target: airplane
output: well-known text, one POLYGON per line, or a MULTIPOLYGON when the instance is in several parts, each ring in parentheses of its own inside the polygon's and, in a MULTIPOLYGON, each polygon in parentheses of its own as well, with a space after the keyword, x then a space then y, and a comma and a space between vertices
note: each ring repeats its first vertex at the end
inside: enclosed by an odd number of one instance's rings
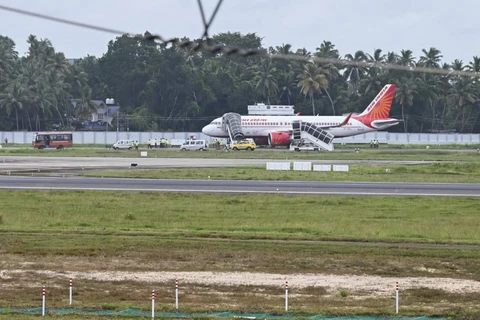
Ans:
MULTIPOLYGON (((336 138, 347 137, 385 129, 398 124, 402 120, 390 118, 389 115, 394 96, 396 84, 387 84, 383 88, 377 95, 363 112, 357 115, 351 113, 346 116, 304 116, 300 115, 282 116, 241 116, 241 125, 245 138, 252 138, 259 145, 282 146, 289 146, 291 142, 292 128, 292 121, 299 120, 313 124, 331 134, 336 138)), ((209 136, 219 138, 229 138, 228 132, 223 127, 223 118, 221 117, 215 119, 209 124, 202 128, 202 133, 209 136)))

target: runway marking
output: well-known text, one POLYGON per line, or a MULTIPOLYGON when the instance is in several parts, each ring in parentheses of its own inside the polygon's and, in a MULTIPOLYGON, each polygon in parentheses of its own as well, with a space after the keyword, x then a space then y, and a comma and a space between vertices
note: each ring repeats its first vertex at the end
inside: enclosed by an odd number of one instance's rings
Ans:
POLYGON ((226 194, 231 193, 247 193, 256 194, 260 193, 265 194, 281 194, 304 195, 338 195, 361 196, 415 196, 438 197, 471 197, 480 198, 480 194, 454 194, 448 193, 444 194, 436 193, 386 192, 365 192, 321 191, 300 191, 252 190, 214 190, 192 189, 166 189, 144 188, 107 188, 85 187, 33 187, 29 186, 23 187, 16 187, 0 186, 0 189, 19 190, 31 190, 60 191, 69 191, 73 190, 86 191, 114 191, 137 192, 157 192, 200 193, 222 193, 226 194))

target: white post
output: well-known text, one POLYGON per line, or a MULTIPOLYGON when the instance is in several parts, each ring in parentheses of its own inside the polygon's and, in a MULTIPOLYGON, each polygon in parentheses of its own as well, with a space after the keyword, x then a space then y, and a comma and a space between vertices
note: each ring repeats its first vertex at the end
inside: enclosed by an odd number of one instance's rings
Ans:
POLYGON ((45 316, 45 311, 46 307, 45 309, 46 297, 46 291, 45 286, 43 286, 42 291, 42 316, 45 316))
POLYGON ((69 281, 69 304, 72 305, 72 290, 73 286, 72 288, 73 283, 72 282, 72 278, 70 278, 69 281))
POLYGON ((288 311, 288 281, 286 281, 285 288, 285 310, 288 311))
POLYGON ((176 303, 175 305, 177 310, 178 308, 178 279, 175 280, 176 290, 176 303))
POLYGON ((396 291, 396 314, 398 314, 399 310, 399 286, 397 281, 396 283, 395 289, 396 291))
POLYGON ((155 292, 156 291, 152 290, 152 319, 154 319, 155 315, 155 292))

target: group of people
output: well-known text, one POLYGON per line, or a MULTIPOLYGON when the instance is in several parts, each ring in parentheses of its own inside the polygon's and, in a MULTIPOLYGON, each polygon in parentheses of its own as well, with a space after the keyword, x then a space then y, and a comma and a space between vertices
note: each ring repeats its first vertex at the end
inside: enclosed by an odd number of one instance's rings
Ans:
POLYGON ((168 139, 163 138, 159 139, 155 138, 156 139, 149 139, 147 148, 149 149, 161 147, 160 148, 170 147, 171 145, 168 139))
POLYGON ((222 140, 218 140, 214 138, 209 146, 217 150, 221 150, 222 148, 227 149, 228 149, 229 144, 227 143, 226 145, 225 142, 222 140))
POLYGON ((132 140, 131 143, 131 145, 132 149, 137 150, 138 150, 139 144, 139 142, 137 141, 132 140))
POLYGON ((372 140, 370 142, 370 148, 378 148, 379 144, 379 141, 376 139, 372 140))

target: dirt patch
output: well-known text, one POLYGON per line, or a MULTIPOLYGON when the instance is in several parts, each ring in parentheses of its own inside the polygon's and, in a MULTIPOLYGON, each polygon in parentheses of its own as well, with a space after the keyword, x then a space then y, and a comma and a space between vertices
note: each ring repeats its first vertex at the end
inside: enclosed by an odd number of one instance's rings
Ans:
POLYGON ((129 272, 113 271, 71 272, 66 271, 62 272, 33 270, 1 270, 0 279, 10 279, 22 276, 27 273, 31 276, 36 273, 39 277, 58 278, 66 278, 71 277, 76 280, 83 279, 105 282, 126 281, 134 281, 150 283, 170 283, 174 285, 175 279, 179 279, 180 285, 184 283, 210 285, 235 286, 274 286, 283 287, 287 280, 290 289, 304 289, 310 287, 323 287, 332 292, 344 289, 353 292, 360 291, 373 296, 391 294, 394 290, 395 282, 398 281, 401 290, 405 289, 424 288, 435 289, 455 293, 472 293, 480 291, 480 281, 444 278, 408 277, 398 278, 373 276, 314 274, 281 274, 238 272, 129 272))

